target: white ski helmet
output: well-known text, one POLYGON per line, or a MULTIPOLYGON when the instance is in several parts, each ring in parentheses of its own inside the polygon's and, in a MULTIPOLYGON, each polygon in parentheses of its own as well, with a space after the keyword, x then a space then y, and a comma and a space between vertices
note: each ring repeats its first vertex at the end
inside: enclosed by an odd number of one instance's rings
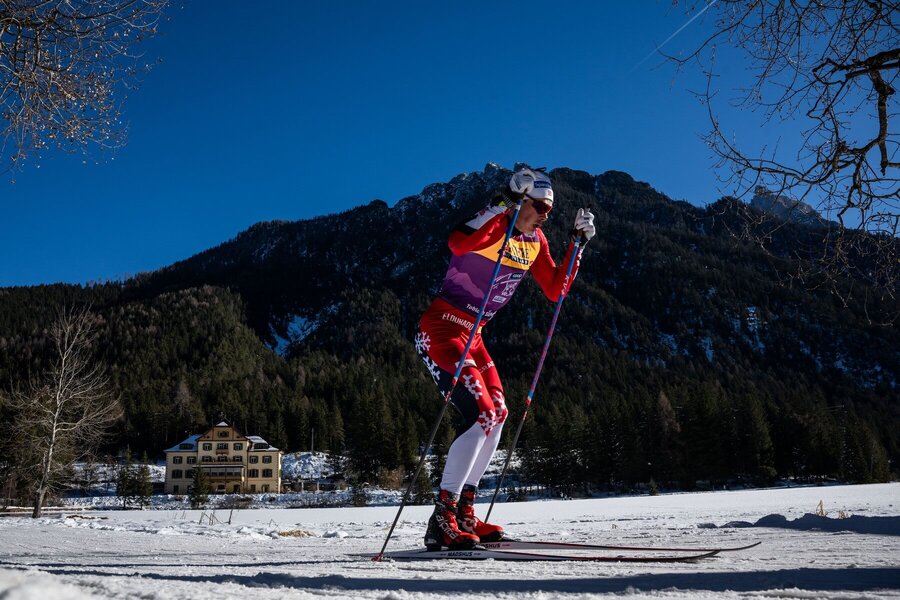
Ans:
POLYGON ((534 200, 539 200, 552 204, 554 197, 551 182, 547 174, 540 170, 535 170, 528 168, 523 168, 512 175, 509 184, 509 188, 514 194, 526 196, 534 200))

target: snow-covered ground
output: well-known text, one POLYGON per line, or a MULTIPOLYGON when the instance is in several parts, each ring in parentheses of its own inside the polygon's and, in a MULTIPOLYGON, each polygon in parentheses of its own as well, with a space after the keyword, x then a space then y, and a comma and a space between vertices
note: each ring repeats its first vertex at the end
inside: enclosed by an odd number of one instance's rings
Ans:
MULTIPOLYGON (((0 518, 0 600, 85 598, 200 599, 298 598, 447 599, 474 594, 496 598, 580 598, 610 596, 669 598, 900 598, 900 483, 876 485, 790 488, 499 504, 492 515, 517 537, 631 545, 688 545, 702 547, 762 542, 759 547, 691 563, 657 564, 514 562, 483 561, 373 562, 397 509, 389 505, 359 508, 218 510, 213 520, 200 511, 92 511, 73 517, 54 516, 36 520, 22 517, 0 518), (829 518, 811 517, 820 501, 829 518), (838 519, 841 510, 851 518, 838 519)), ((430 507, 406 507, 388 550, 418 547, 430 507)))

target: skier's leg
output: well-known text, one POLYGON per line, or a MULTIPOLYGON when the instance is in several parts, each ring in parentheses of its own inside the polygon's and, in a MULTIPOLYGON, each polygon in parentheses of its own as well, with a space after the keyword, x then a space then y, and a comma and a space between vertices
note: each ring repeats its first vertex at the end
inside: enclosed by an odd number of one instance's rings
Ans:
MULTIPOLYGON (((458 508, 459 494, 486 437, 482 425, 483 420, 475 416, 477 410, 485 407, 478 405, 478 395, 487 395, 479 390, 484 389, 480 378, 476 378, 477 370, 473 367, 466 367, 462 370, 461 383, 454 390, 450 401, 459 411, 462 418, 462 426, 459 434, 449 449, 434 512, 429 522, 425 537, 425 545, 430 549, 438 549, 442 546, 457 548, 469 547, 480 541, 476 533, 461 530, 458 521, 458 508)), ((484 414, 482 409, 478 414, 484 414)))
POLYGON ((485 443, 486 437, 478 424, 474 424, 457 436, 448 450, 446 461, 440 485, 440 489, 449 491, 458 495, 461 491, 477 457, 485 443))
POLYGON ((462 488, 458 508, 458 522, 461 530, 478 535, 483 542, 497 541, 503 537, 503 527, 484 522, 476 516, 474 506, 478 484, 487 468, 499 443, 503 425, 508 414, 501 382, 493 362, 487 354, 482 347, 483 355, 476 359, 485 365, 479 370, 493 404, 496 424, 488 433, 462 488))
MULTIPOLYGON (((450 401, 460 414, 463 422, 456 439, 451 447, 438 496, 435 502, 435 510, 429 522, 425 537, 425 545, 430 549, 438 549, 442 546, 458 548, 471 546, 479 541, 476 535, 459 530, 457 519, 457 504, 459 492, 486 437, 483 430, 479 425, 479 414, 485 405, 485 388, 473 361, 467 360, 466 365, 462 370, 459 384, 454 388, 450 401)), ((442 394, 447 394, 452 387, 452 375, 467 340, 468 330, 439 319, 428 318, 427 312, 423 318, 419 334, 416 338, 416 348, 442 394)))
POLYGON ((466 366, 462 371, 460 383, 454 391, 451 401, 460 414, 462 423, 456 438, 449 449, 440 488, 458 495, 468 479, 475 463, 492 429, 495 418, 493 410, 493 402, 489 401, 489 393, 483 379, 475 366, 466 366))
MULTIPOLYGON (((496 446, 495 431, 498 427, 498 416, 495 410, 495 403, 478 368, 467 365, 462 371, 461 384, 454 391, 451 401, 459 410, 463 423, 460 434, 449 449, 440 487, 441 499, 447 493, 456 503, 456 528, 461 534, 469 534, 481 540, 479 532, 486 534, 484 541, 498 540, 502 535, 502 528, 484 523, 474 517, 474 486, 463 486, 470 477, 478 457, 483 453, 486 442, 490 439, 492 447, 488 455, 488 461, 496 446)), ((430 547, 437 546, 433 541, 434 535, 426 535, 426 545, 430 547)), ((478 467, 480 477, 485 467, 478 467)))
POLYGON ((482 366, 479 371, 492 403, 495 419, 495 424, 489 431, 484 443, 474 461, 464 484, 477 487, 493 456, 499 443, 503 426, 508 414, 502 385, 494 363, 483 346, 479 350, 479 355, 474 359, 482 366))
MULTIPOLYGON (((506 411, 502 399, 502 389, 492 361, 485 349, 479 334, 471 345, 470 353, 460 374, 460 378, 449 401, 461 416, 461 423, 457 431, 457 436, 449 450, 440 488, 458 495, 469 477, 474 465, 487 439, 491 439, 496 449, 496 443, 490 435, 492 431, 505 417, 506 411), (499 405, 503 410, 502 416, 496 412, 498 394, 501 399, 499 405), (490 382, 485 380, 483 373, 489 376, 490 382)), ((416 348, 442 394, 446 394, 452 387, 452 373, 456 371, 459 359, 470 334, 466 328, 429 311, 423 315, 419 333, 416 337, 416 348)))

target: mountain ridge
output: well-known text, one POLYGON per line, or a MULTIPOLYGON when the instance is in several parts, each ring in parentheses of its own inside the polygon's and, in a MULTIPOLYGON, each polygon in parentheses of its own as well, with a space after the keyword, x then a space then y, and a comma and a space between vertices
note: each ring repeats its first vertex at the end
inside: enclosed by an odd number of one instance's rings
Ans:
MULTIPOLYGON (((900 415, 896 402, 900 342, 894 329, 870 325, 866 311, 897 312, 896 302, 857 302, 844 306, 826 291, 782 285, 777 273, 813 235, 809 227, 789 223, 778 231, 784 255, 772 256, 734 237, 730 221, 742 216, 728 198, 705 209, 671 199, 620 170, 598 174, 558 167, 550 172, 558 202, 545 228, 553 256, 561 260, 576 207, 589 205, 596 214, 598 234, 586 248, 577 280, 564 307, 538 393, 555 400, 538 411, 524 439, 538 461, 529 467, 537 478, 553 478, 549 465, 566 453, 541 454, 540 448, 571 448, 574 459, 562 469, 579 481, 715 478, 742 471, 761 478, 767 473, 848 473, 859 479, 883 477, 883 466, 900 459, 900 415)), ((0 377, 10 381, 38 368, 45 353, 41 329, 61 302, 91 301, 104 320, 102 356, 112 370, 129 415, 119 441, 153 452, 203 419, 222 415, 284 448, 308 447, 311 428, 326 449, 348 452, 371 478, 406 461, 426 433, 435 389, 411 347, 419 317, 434 295, 448 263, 447 235, 454 224, 483 207, 511 173, 490 162, 482 172, 461 174, 390 205, 378 199, 350 210, 300 221, 265 221, 206 251, 122 283, 88 288, 69 286, 0 291, 0 377), (192 395, 191 410, 166 408, 182 382, 192 395)), ((509 398, 522 397, 553 308, 528 280, 483 334, 503 375, 509 398)))

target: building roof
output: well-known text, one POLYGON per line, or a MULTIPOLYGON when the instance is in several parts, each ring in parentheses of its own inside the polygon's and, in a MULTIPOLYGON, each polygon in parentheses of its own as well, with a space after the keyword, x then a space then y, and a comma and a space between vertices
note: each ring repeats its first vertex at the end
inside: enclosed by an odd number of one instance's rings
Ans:
POLYGON ((223 427, 230 428, 235 435, 236 438, 240 440, 247 439, 247 436, 243 435, 237 428, 236 426, 232 425, 225 421, 220 421, 219 423, 211 427, 201 435, 201 440, 206 441, 220 441, 220 438, 213 436, 213 433, 216 428, 221 428, 223 427))
MULTIPOLYGON (((189 437, 172 447, 163 451, 165 452, 188 452, 197 450, 198 440, 206 434, 197 434, 189 437), (190 448, 182 448, 181 445, 190 445, 190 448)), ((243 436, 250 441, 251 445, 249 449, 259 452, 281 452, 278 448, 270 445, 266 440, 259 436, 243 436), (252 446, 259 443, 268 445, 268 447, 263 449, 256 449, 252 446)))
MULTIPOLYGON (((253 444, 261 443, 265 444, 269 444, 266 440, 258 436, 252 436, 245 436, 253 444)), ((262 449, 255 449, 251 446, 250 450, 267 451, 280 451, 279 449, 274 447, 275 446, 268 445, 268 448, 262 449)))
POLYGON ((197 440, 202 436, 199 434, 193 435, 187 438, 183 441, 176 445, 171 448, 165 450, 164 452, 192 451, 196 451, 197 447, 197 440), (191 448, 181 448, 182 445, 186 445, 190 443, 191 448))

